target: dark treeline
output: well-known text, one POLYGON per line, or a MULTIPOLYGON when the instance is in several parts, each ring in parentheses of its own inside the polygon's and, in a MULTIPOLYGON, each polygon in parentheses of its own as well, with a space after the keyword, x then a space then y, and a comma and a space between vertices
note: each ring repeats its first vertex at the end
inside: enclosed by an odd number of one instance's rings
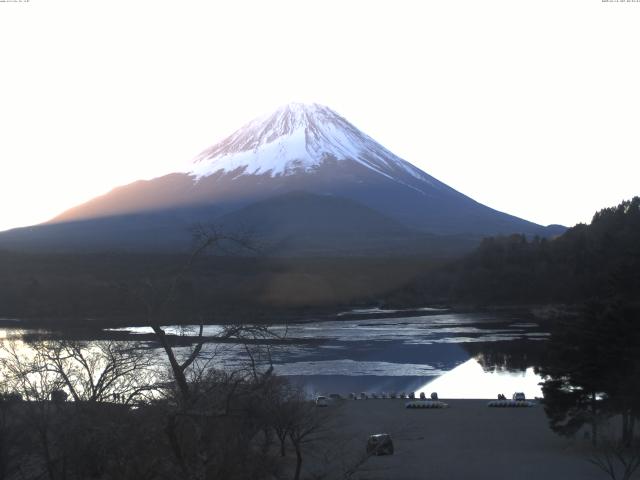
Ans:
MULTIPOLYGON (((298 318, 308 313, 330 312, 356 304, 370 305, 378 302, 389 291, 396 289, 434 264, 429 258, 277 258, 211 255, 200 258, 180 280, 175 296, 165 314, 168 320, 175 323, 221 322, 251 319, 255 321, 283 318, 298 318)), ((87 319, 94 319, 101 324, 138 324, 146 315, 146 307, 142 300, 151 288, 163 289, 188 262, 188 256, 117 253, 87 254, 35 254, 0 252, 0 317, 18 318, 62 325, 66 323, 87 325, 87 319)))
MULTIPOLYGON (((578 304, 590 299, 615 296, 629 299, 640 298, 640 198, 636 198, 596 213, 590 225, 578 224, 556 239, 530 238, 520 235, 487 238, 470 254, 457 260, 410 257, 271 258, 256 256, 209 256, 201 259, 181 281, 168 315, 173 322, 219 322, 249 316, 255 320, 327 312, 358 305, 387 304, 391 305, 466 304, 474 305, 571 303, 578 304), (210 318, 197 318, 202 311, 211 312, 210 318)), ((146 314, 141 297, 149 286, 167 284, 186 262, 187 256, 122 253, 78 254, 29 254, 4 251, 0 256, 0 316, 85 324, 88 318, 111 323, 135 323, 146 314)))
MULTIPOLYGON (((239 256, 209 256, 201 259, 181 281, 169 315, 175 322, 194 322, 199 311, 215 312, 215 317, 203 319, 210 322, 241 315, 261 316, 296 315, 321 312, 354 305, 388 304, 420 306, 437 303, 485 305, 547 303, 580 303, 589 299, 615 296, 628 299, 640 298, 640 198, 636 198, 596 213, 590 225, 578 224, 556 239, 531 238, 519 235, 486 238, 474 252, 461 259, 449 261, 410 257, 376 258, 345 257, 339 258, 275 258, 239 256)), ((140 297, 149 286, 167 283, 185 263, 187 257, 179 255, 147 255, 120 253, 86 254, 26 254, 0 251, 0 316, 78 322, 91 318, 114 323, 133 323, 145 313, 140 297)))
POLYGON ((522 339, 506 342, 488 342, 484 343, 472 342, 462 343, 461 345, 470 355, 478 361, 485 371, 491 372, 502 371, 524 371, 528 368, 533 366, 540 365, 547 354, 547 347, 546 342, 522 338, 522 339))
POLYGON ((490 305, 505 304, 558 303, 579 303, 596 298, 618 298, 633 301, 640 297, 640 196, 616 206, 596 212, 590 225, 579 224, 554 239, 535 238, 529 239, 522 235, 486 238, 475 251, 464 258, 433 269, 390 296, 390 302, 420 304, 436 301, 490 305))
POLYGON ((558 320, 546 350, 546 354, 540 361, 539 371, 546 379, 543 388, 545 407, 552 429, 563 435, 572 436, 587 424, 591 427, 590 438, 597 444, 599 425, 606 425, 608 417, 620 416, 619 436, 623 446, 631 447, 635 434, 635 424, 640 415, 640 349, 640 308, 627 303, 608 300, 591 302, 583 307, 577 315, 558 320))

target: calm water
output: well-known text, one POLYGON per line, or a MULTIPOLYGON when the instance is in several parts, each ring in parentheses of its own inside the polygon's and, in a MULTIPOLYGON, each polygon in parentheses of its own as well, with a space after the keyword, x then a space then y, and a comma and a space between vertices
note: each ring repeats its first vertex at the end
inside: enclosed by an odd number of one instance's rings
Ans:
MULTIPOLYGON (((276 372, 303 386, 309 394, 363 392, 437 392, 441 398, 494 398, 499 392, 509 396, 515 391, 523 391, 529 397, 541 396, 540 379, 533 371, 537 358, 542 355, 548 334, 542 326, 517 315, 464 314, 425 310, 425 315, 401 317, 402 311, 363 310, 346 314, 335 321, 309 322, 274 327, 277 333, 289 339, 287 346, 271 346, 269 354, 276 372)), ((246 363, 247 353, 243 346, 229 344, 210 344, 204 350, 206 355, 215 357, 215 361, 233 369, 246 363)), ((151 331, 143 326, 123 329, 134 337, 151 331)), ((222 328, 214 325, 205 327, 205 335, 216 335, 222 328)), ((186 332, 176 327, 168 327, 171 333, 195 336, 195 330, 186 332)), ((0 338, 12 331, 0 331, 0 338)))

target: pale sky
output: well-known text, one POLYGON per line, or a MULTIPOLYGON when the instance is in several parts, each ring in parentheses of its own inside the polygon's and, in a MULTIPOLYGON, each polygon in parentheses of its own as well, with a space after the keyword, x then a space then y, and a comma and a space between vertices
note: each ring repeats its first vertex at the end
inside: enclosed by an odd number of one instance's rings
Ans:
POLYGON ((329 106, 396 154, 458 190, 491 207, 543 224, 588 222, 595 211, 640 193, 640 4, 595 0, 317 1, 220 1, 33 0, 20 2, 0 1, 0 230, 44 221, 68 208, 130 181, 188 169, 191 159, 254 117, 291 101, 317 102, 329 106))

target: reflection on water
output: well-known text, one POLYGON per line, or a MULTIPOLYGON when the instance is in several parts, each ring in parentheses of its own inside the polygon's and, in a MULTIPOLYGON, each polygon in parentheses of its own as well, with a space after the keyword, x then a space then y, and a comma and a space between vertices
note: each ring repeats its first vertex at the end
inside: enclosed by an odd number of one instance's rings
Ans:
POLYGON ((426 376, 383 376, 366 374, 362 375, 314 375, 312 369, 307 376, 303 373, 289 377, 296 383, 303 387, 310 397, 321 394, 334 393, 346 394, 364 392, 368 394, 415 392, 417 397, 422 391, 428 397, 434 391, 443 399, 496 399, 499 392, 510 398, 514 392, 524 392, 527 398, 543 397, 540 384, 542 378, 530 367, 523 371, 486 371, 477 359, 471 358, 448 371, 434 370, 425 371, 426 376))
POLYGON ((428 396, 431 392, 437 392, 441 398, 497 398, 498 393, 504 393, 509 399, 514 392, 522 392, 529 398, 542 397, 542 392, 539 383, 543 380, 540 376, 534 373, 534 369, 530 367, 523 371, 518 372, 508 371, 487 372, 478 361, 472 358, 441 376, 427 383, 417 390, 428 396))
POLYGON ((347 316, 370 315, 387 315, 404 312, 445 312, 449 309, 445 308, 440 308, 426 307, 415 309, 382 309, 378 307, 374 307, 372 308, 354 309, 347 311, 341 312, 336 315, 339 317, 347 316))
POLYGON ((300 362, 293 362, 280 364, 275 367, 276 374, 284 375, 309 376, 318 374, 334 376, 338 375, 357 376, 395 376, 399 377, 414 376, 434 376, 443 375, 444 371, 427 364, 394 363, 377 361, 361 362, 350 359, 337 359, 335 360, 300 362))
MULTIPOLYGON (((199 333, 199 326, 194 325, 180 326, 172 326, 171 325, 162 327, 167 335, 197 336, 199 333)), ((108 332, 127 332, 131 334, 153 334, 153 329, 148 326, 135 326, 133 327, 111 328, 104 330, 108 332)), ((223 327, 219 325, 206 325, 203 329, 203 336, 213 336, 218 335, 223 332, 223 327)))
MULTIPOLYGON (((372 318, 364 315, 333 321, 309 322, 274 326, 273 330, 290 341, 285 345, 270 345, 270 357, 276 373, 287 376, 299 383, 310 393, 382 392, 438 391, 442 398, 495 398, 499 392, 509 396, 515 391, 523 391, 529 397, 540 396, 539 378, 531 368, 539 364, 548 333, 538 324, 515 315, 465 314, 430 312, 422 316, 383 318, 377 310, 372 318)), ((232 370, 246 363, 247 351, 239 344, 209 343, 203 350, 203 355, 216 358, 216 364, 232 370)), ((132 327, 103 331, 131 340, 149 343, 149 327, 132 327)), ((166 327, 167 334, 179 336, 184 340, 197 335, 197 327, 166 327)), ((215 336, 223 330, 219 325, 205 326, 204 336, 215 336)), ((16 331, 0 329, 0 338, 16 331)))

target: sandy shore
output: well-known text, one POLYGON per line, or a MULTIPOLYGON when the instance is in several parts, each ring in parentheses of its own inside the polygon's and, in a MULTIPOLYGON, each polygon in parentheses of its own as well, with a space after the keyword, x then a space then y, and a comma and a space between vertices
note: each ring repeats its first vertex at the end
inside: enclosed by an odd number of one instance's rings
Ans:
POLYGON ((328 407, 334 409, 332 424, 324 448, 310 453, 307 476, 311 477, 314 470, 319 472, 331 465, 331 478, 343 478, 342 472, 362 460, 367 436, 373 433, 388 433, 392 435, 395 447, 395 455, 367 458, 351 478, 363 479, 466 479, 563 480, 576 479, 587 480, 604 478, 603 474, 587 460, 589 442, 583 439, 570 440, 556 435, 549 428, 542 405, 529 408, 488 408, 486 400, 445 400, 451 406, 446 409, 405 409, 405 400, 386 400, 343 401, 341 405, 328 407))

